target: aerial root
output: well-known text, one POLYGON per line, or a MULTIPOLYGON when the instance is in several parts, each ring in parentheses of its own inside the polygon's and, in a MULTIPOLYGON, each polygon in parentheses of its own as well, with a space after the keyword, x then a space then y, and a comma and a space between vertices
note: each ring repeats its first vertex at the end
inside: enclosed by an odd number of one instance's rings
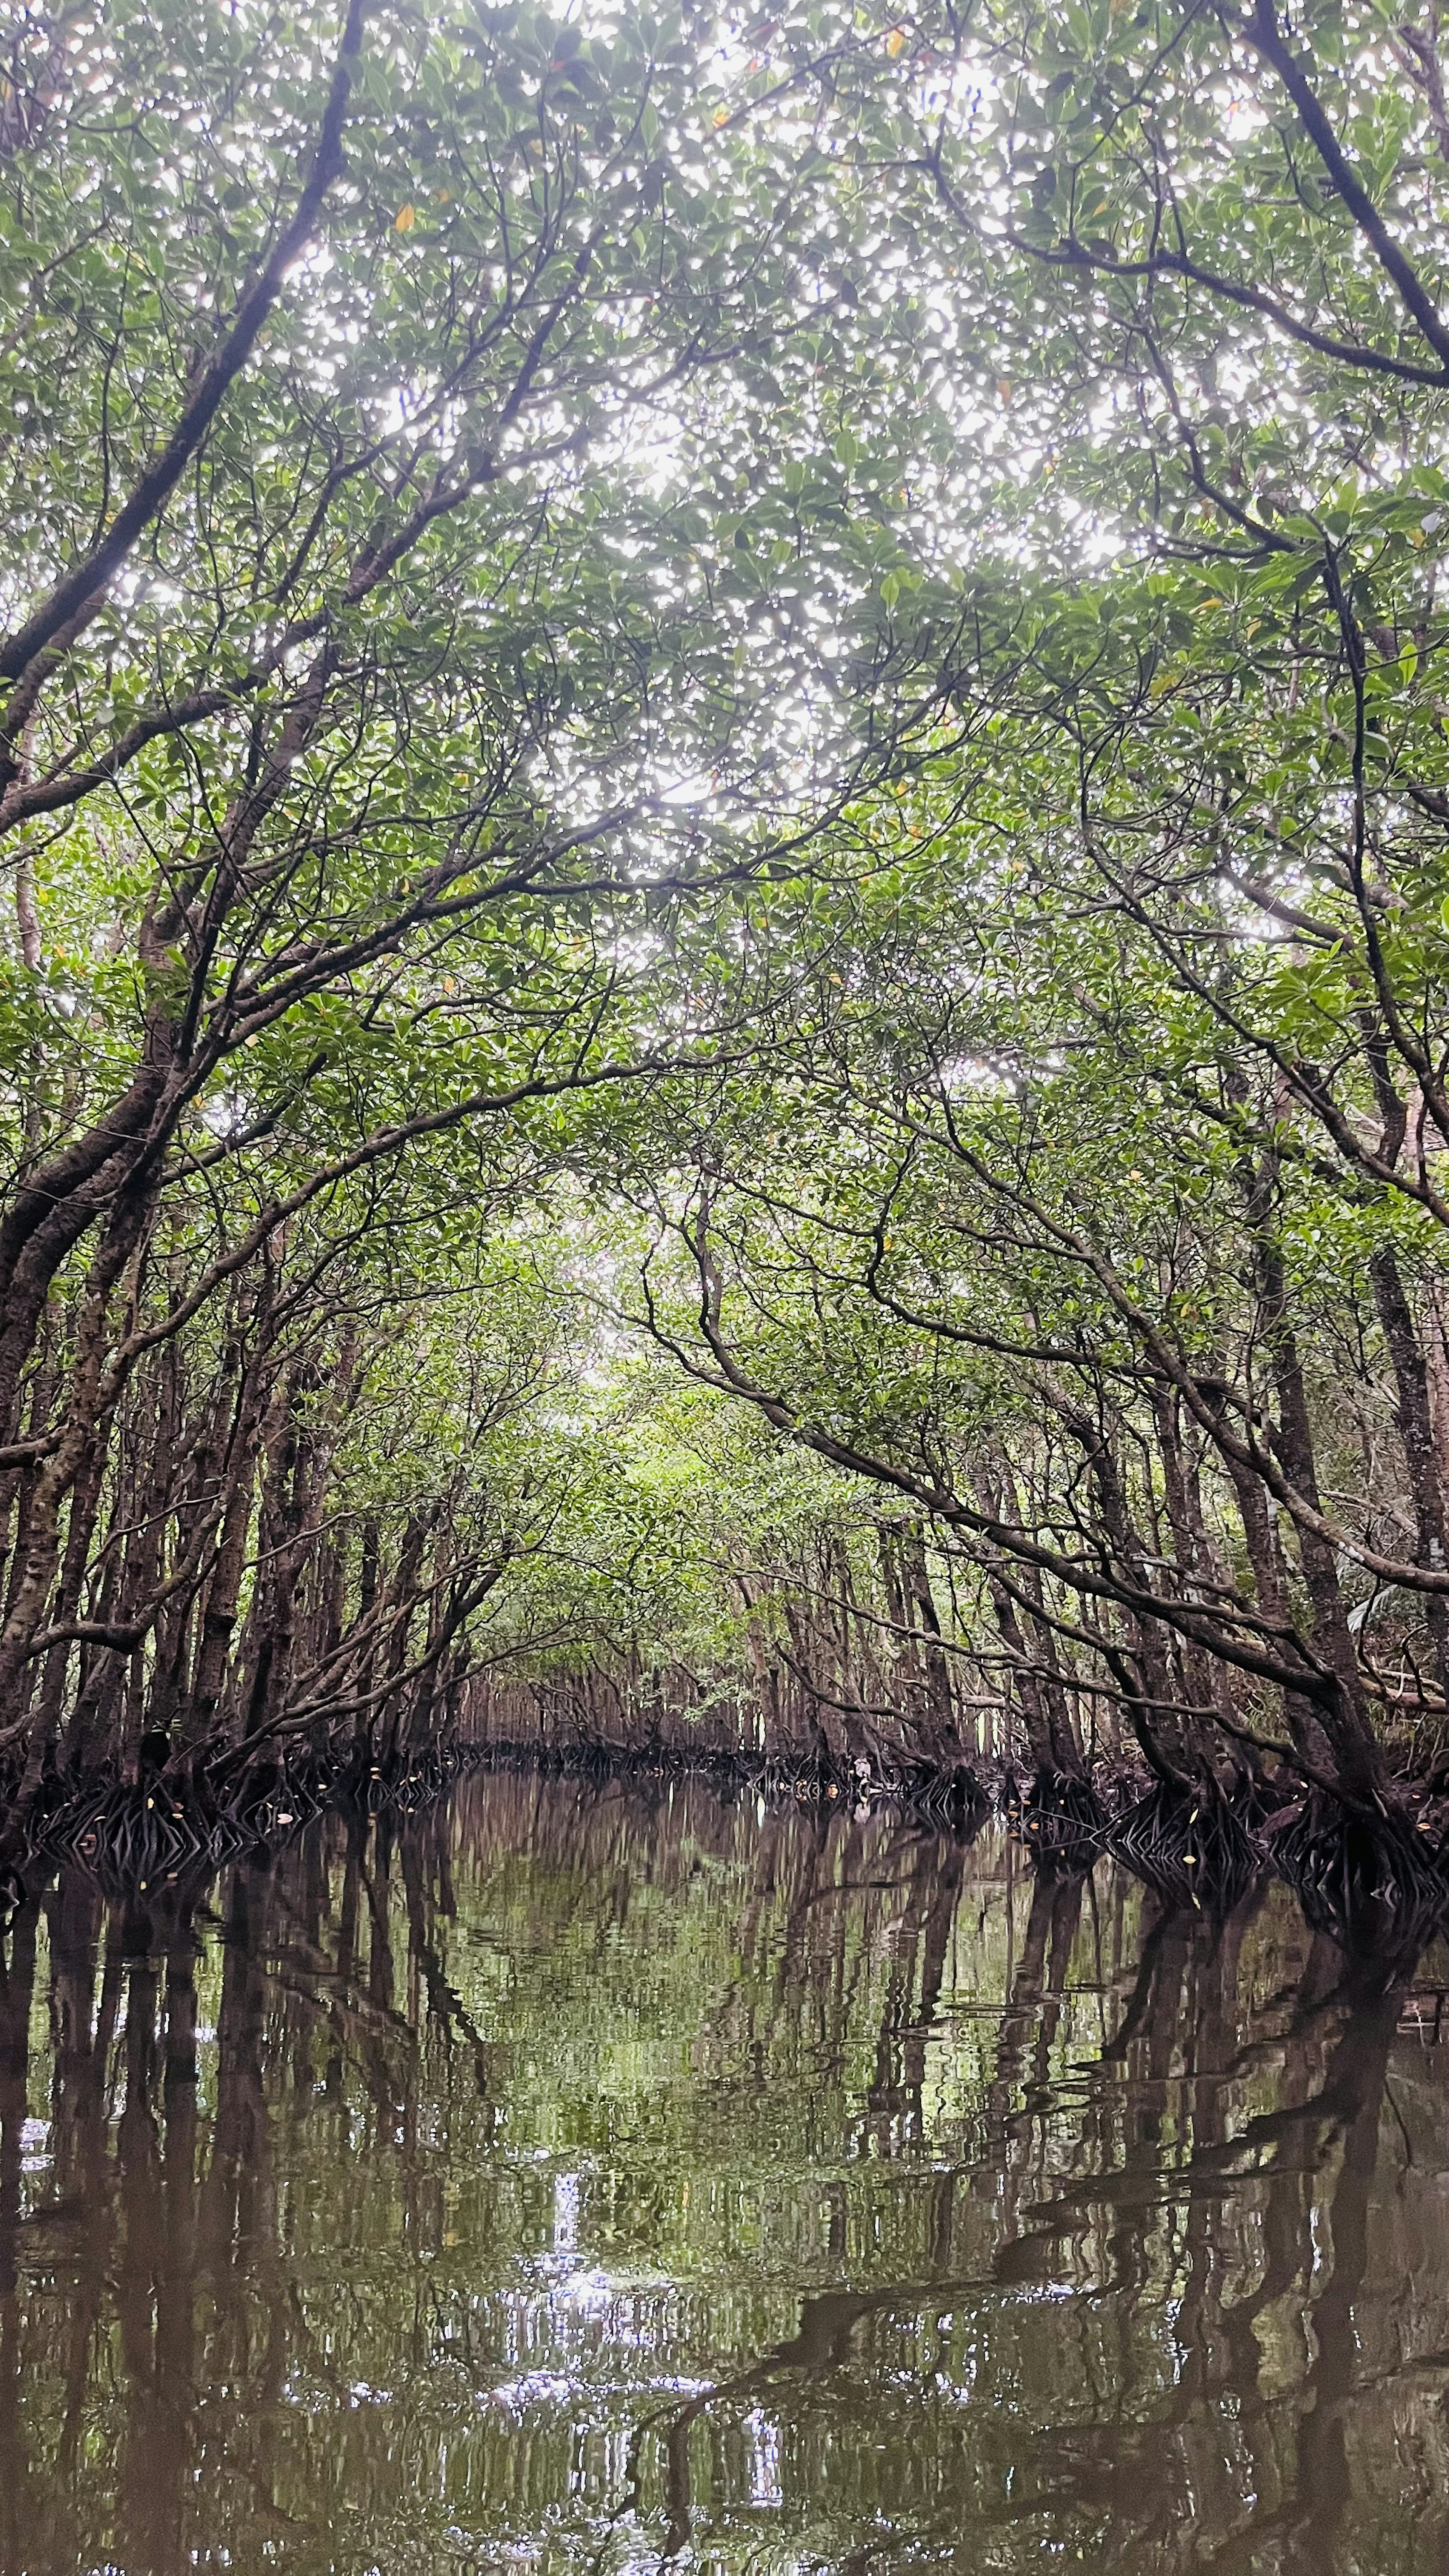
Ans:
POLYGON ((1350 1951, 1409 1952, 1443 1928, 1449 1905, 1449 1879, 1434 1841, 1419 1832, 1415 1818, 1396 1806, 1374 1813, 1348 1808, 1314 1790, 1283 1822, 1269 1825, 1260 1839, 1275 1872, 1292 1888, 1309 1923, 1350 1951))
POLYGON ((554 1745, 496 1742, 477 1749, 474 1759, 480 1768, 568 1776, 600 1784, 613 1778, 658 1783, 688 1778, 707 1778, 723 1795, 761 1798, 769 1808, 805 1810, 827 1814, 881 1804, 934 1822, 948 1830, 961 1830, 984 1820, 991 1802, 975 1766, 963 1759, 945 1763, 910 1760, 888 1762, 826 1752, 761 1755, 705 1747, 698 1751, 646 1741, 632 1745, 588 1743, 554 1745))
POLYGON ((623 1776, 651 1789, 687 1775, 707 1778, 723 1797, 761 1799, 776 1812, 858 1816, 878 1807, 969 1838, 995 1804, 1013 1837, 1043 1872, 1086 1871, 1104 1849, 1168 1903, 1221 1920, 1269 1870, 1293 1890, 1309 1923, 1352 1953, 1400 1957, 1416 1950, 1449 1922, 1449 1845, 1429 1814, 1394 1800, 1379 1810, 1350 1808, 1318 1790, 1261 1820, 1256 1805, 1209 1786, 1196 1794, 1161 1782, 1112 1811, 1110 1791, 1078 1774, 1039 1773, 1023 1785, 1008 1771, 992 1800, 978 1770, 966 1761, 873 1766, 865 1756, 801 1755, 767 1762, 730 1751, 691 1757, 674 1748, 492 1746, 432 1748, 417 1758, 354 1753, 338 1764, 300 1748, 238 1764, 223 1752, 174 1774, 162 1763, 130 1785, 49 1777, 23 1813, 13 1805, 0 1826, 0 1920, 8 1915, 38 1870, 77 1863, 114 1898, 179 1903, 220 1865, 283 1845, 326 1809, 407 1813, 429 1804, 465 1769, 563 1772, 595 1784, 623 1776))
POLYGON ((222 1760, 197 1765, 184 1779, 155 1767, 131 1785, 95 1778, 74 1786, 52 1776, 22 1814, 13 1808, 5 1824, 6 1856, 0 1867, 0 1913, 9 1913, 26 1878, 37 1869, 78 1864, 117 1900, 175 1890, 191 1879, 205 1879, 220 1865, 283 1845, 328 1807, 411 1813, 440 1794, 465 1766, 466 1754, 430 1751, 417 1759, 330 1764, 298 1751, 285 1761, 263 1760, 227 1774, 222 1760))
POLYGON ((1231 1913, 1247 1894, 1264 1864, 1234 1806, 1220 1792, 1207 1788, 1195 1794, 1161 1782, 1112 1821, 1104 1838, 1109 1852, 1171 1904, 1220 1917, 1231 1913))
POLYGON ((1085 1776, 1053 1771, 1038 1771, 1022 1792, 1013 1773, 1008 1772, 1000 1790, 1000 1810, 1012 1835, 1031 1851, 1040 1866, 1067 1870, 1088 1868, 1103 1846, 1107 1823, 1106 1811, 1096 1789, 1085 1776))

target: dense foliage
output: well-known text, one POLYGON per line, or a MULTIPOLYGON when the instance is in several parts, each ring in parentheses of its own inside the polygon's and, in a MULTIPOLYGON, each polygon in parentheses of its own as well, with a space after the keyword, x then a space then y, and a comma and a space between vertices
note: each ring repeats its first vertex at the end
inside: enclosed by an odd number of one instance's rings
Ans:
POLYGON ((1449 1364, 1443 1282, 1449 1131, 1444 240, 1449 128, 1436 18, 1350 5, 933 6, 919 10, 537 16, 523 9, 30 14, 15 26, 5 113, 0 403, 8 524, 0 838, 16 895, 4 976, 8 1188, 0 1244, 7 1572, 0 1745, 25 1799, 98 1763, 243 1778, 291 1744, 380 1766, 457 1725, 492 1725, 559 1692, 606 1734, 600 1693, 678 1734, 735 1693, 829 1763, 1024 1761, 1040 1811, 1090 1819, 1103 1755, 1144 1762, 1164 1798, 1272 1806, 1302 1787, 1422 1848, 1449 1720, 1449 1364))

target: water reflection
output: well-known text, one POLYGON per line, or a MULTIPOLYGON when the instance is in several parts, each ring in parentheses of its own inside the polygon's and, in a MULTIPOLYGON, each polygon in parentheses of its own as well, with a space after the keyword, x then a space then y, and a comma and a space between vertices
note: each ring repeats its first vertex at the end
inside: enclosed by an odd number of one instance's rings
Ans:
POLYGON ((1449 2179, 1441 1961, 1431 1955, 1412 1990, 1376 1993, 1272 1890, 1225 1927, 1167 1912, 1123 1875, 1034 1880, 994 1834, 967 1848, 878 1819, 760 1818, 689 1787, 653 1811, 634 1795, 494 1778, 404 1827, 332 1820, 274 1865, 111 1907, 77 1874, 21 1907, 5 1941, 0 1999, 0 2566, 21 2576, 273 2567, 298 2575, 460 2571, 1019 2571, 1058 2561, 1131 2571, 1428 2572, 1449 2552, 1449 2179))

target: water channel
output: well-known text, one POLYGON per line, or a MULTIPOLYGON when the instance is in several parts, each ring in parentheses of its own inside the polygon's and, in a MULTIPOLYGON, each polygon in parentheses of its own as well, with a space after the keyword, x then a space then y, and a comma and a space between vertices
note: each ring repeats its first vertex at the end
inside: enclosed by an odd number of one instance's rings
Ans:
POLYGON ((994 1827, 963 1844, 888 1817, 768 1815, 690 1782, 664 1793, 495 1776, 408 1821, 327 1819, 273 1861, 113 1902, 81 1872, 63 1876, 10 1923, 0 1995, 0 2567, 6 2576, 170 2576, 201 2567, 319 2576, 671 2570, 726 2576, 994 2576, 1074 2564, 1125 2576, 1428 2576, 1449 2561, 1449 1958, 1436 1951, 1388 1988, 1309 1932, 1285 1889, 1266 1887, 1226 1926, 1173 1912, 1104 1861, 1089 1879, 1038 1880, 994 1827))

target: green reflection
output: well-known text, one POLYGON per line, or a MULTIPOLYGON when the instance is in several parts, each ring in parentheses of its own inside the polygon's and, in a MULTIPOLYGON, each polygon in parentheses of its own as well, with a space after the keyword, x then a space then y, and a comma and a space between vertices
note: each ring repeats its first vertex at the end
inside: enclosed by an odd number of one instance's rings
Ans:
POLYGON ((1354 1986, 1277 1889, 1226 1928, 1172 1914, 1125 1876, 1036 1881, 994 1833, 967 1848, 887 1821, 758 1816, 691 1785, 652 1809, 636 1793, 495 1777, 407 1825, 332 1820, 272 1867, 112 1908, 78 1875, 23 1906, 6 1939, 0 2010, 0 2565, 23 2576, 276 2566, 294 2576, 480 2570, 1009 2570, 1438 2571, 1449 2545, 1449 2160, 1437 1961, 1410 1995, 1354 1986))

